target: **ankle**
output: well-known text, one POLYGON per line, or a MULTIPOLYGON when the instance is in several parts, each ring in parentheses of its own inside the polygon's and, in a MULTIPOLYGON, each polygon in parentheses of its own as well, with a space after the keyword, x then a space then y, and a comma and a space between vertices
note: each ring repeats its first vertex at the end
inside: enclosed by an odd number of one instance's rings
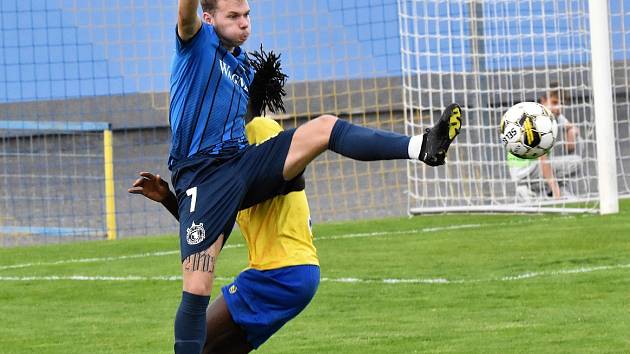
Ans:
POLYGON ((420 159, 420 154, 421 152, 424 139, 424 135, 418 135, 411 137, 411 138, 409 142, 408 149, 409 158, 412 159, 420 159))

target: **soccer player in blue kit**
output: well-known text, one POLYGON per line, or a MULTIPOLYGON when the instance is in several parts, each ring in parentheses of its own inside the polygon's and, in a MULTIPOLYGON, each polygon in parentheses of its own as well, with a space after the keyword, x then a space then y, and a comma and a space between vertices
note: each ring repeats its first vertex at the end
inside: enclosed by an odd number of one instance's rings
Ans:
POLYGON ((175 319, 175 353, 200 353, 205 342, 206 328, 205 315, 212 288, 216 259, 234 224, 238 210, 243 205, 252 205, 275 196, 304 171, 310 162, 327 149, 356 160, 368 161, 398 159, 419 159, 432 167, 444 164, 448 148, 460 131, 462 116, 461 108, 456 104, 448 105, 437 124, 422 135, 412 137, 357 126, 330 115, 320 116, 295 129, 285 131, 259 145, 249 145, 246 138, 243 117, 246 111, 253 71, 241 46, 251 34, 248 0, 201 0, 203 20, 197 16, 198 0, 179 0, 175 50, 170 81, 171 102, 169 119, 172 135, 169 163, 179 212, 183 287, 182 298, 175 319))
MULTIPOLYGON (((319 283, 319 262, 313 240, 309 207, 304 189, 305 183, 304 179, 296 179, 296 183, 287 185, 287 189, 277 196, 249 207, 242 205, 237 217, 237 223, 247 244, 249 265, 235 278, 234 282, 223 287, 222 292, 210 304, 206 312, 207 336, 203 354, 235 353, 248 353, 263 344, 287 322, 299 314, 311 302, 319 283)), ((245 117, 247 138, 250 144, 260 144, 282 132, 281 126, 274 120, 264 117, 264 112, 285 112, 282 99, 285 94, 284 86, 287 77, 282 71, 278 54, 264 52, 261 47, 260 52, 249 53, 250 61, 256 72, 249 90, 249 100, 245 117)), ((170 190, 167 182, 148 172, 140 172, 140 176, 128 191, 133 194, 140 194, 163 205, 175 218, 179 219, 177 199, 170 190)))

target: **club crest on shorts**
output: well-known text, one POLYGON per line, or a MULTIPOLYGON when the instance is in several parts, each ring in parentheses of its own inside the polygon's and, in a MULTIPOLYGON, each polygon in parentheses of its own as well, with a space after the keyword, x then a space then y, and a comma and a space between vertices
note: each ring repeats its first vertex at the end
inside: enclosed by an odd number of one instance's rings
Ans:
POLYGON ((194 245, 198 244, 204 240, 205 238, 205 231, 203 227, 203 223, 196 224, 195 225, 194 220, 190 228, 187 228, 187 243, 190 245, 194 245))

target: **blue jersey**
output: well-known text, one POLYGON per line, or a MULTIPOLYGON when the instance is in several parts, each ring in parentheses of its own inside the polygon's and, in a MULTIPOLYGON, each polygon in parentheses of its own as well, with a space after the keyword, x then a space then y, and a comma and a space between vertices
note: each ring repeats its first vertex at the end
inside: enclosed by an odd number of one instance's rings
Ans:
POLYGON ((253 72, 247 61, 246 54, 238 47, 231 53, 222 46, 213 26, 204 22, 196 35, 188 41, 182 41, 176 33, 176 48, 172 63, 170 82, 170 104, 169 119, 172 135, 172 142, 169 161, 170 168, 189 157, 201 153, 211 155, 219 155, 226 151, 240 150, 248 145, 246 137, 243 118, 246 111, 248 98, 248 88, 253 78, 253 72))

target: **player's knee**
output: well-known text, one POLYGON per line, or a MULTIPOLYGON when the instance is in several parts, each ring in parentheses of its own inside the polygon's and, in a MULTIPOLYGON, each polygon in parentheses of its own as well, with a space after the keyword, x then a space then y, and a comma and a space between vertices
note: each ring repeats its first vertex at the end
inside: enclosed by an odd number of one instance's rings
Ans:
POLYGON ((184 279, 184 291, 188 292, 192 294, 203 296, 208 296, 212 291, 212 279, 206 279, 197 276, 192 279, 184 279))
POLYGON ((333 127, 338 119, 337 117, 332 115, 326 114, 327 115, 322 115, 312 120, 318 122, 320 129, 325 130, 332 130, 333 127))
POLYGON ((323 115, 316 118, 312 121, 316 128, 316 132, 317 136, 321 139, 323 144, 327 145, 331 135, 334 126, 338 119, 336 116, 330 115, 323 115))
POLYGON ((570 173, 576 173, 580 169, 581 161, 581 157, 574 155, 574 156, 571 160, 568 167, 570 173))
POLYGON ((197 295, 204 296, 209 296, 212 290, 212 285, 208 282, 199 281, 195 281, 193 282, 187 282, 184 286, 184 291, 197 295))

